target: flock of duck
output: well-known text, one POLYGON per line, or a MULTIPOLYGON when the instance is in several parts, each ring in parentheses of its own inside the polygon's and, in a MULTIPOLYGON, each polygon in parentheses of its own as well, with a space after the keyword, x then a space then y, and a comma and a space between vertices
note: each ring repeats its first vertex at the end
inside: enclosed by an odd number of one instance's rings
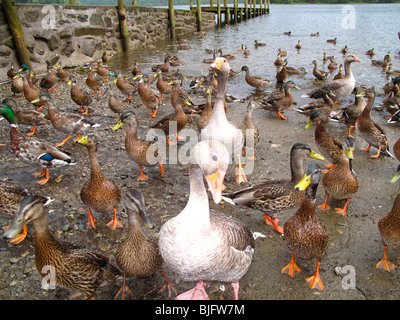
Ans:
MULTIPOLYGON (((91 171, 89 180, 82 186, 80 197, 88 210, 87 229, 95 228, 96 219, 91 211, 114 214, 107 226, 111 229, 124 227, 117 217, 117 207, 122 202, 128 215, 128 231, 115 256, 115 263, 102 254, 56 239, 50 231, 46 207, 51 199, 35 194, 7 179, 0 181, 0 212, 4 219, 15 219, 2 236, 17 244, 27 237, 27 224, 32 222, 34 229, 35 262, 40 275, 45 276, 43 266, 54 266, 57 285, 77 291, 86 298, 94 298, 99 287, 123 277, 123 283, 115 298, 125 298, 133 294, 126 282, 126 277, 143 277, 159 272, 166 281, 160 291, 167 289, 169 298, 175 293, 178 299, 208 299, 204 281, 218 281, 232 284, 235 299, 239 299, 239 281, 246 274, 255 254, 254 235, 244 222, 211 208, 204 179, 216 205, 222 201, 262 211, 267 225, 283 235, 292 255, 291 261, 280 271, 293 277, 301 271, 295 259, 316 259, 316 271, 306 281, 310 288, 322 291, 324 287, 319 272, 321 262, 327 251, 328 232, 316 215, 315 197, 318 186, 323 184, 327 200, 320 206, 323 211, 329 208, 328 198, 345 201, 344 207, 335 209, 338 214, 346 215, 348 203, 360 186, 352 168, 353 152, 355 145, 354 131, 368 144, 378 150, 371 158, 386 156, 396 157, 400 162, 400 140, 394 144, 392 154, 383 128, 371 119, 371 110, 374 105, 375 88, 357 84, 350 65, 361 60, 343 47, 344 61, 333 81, 328 79, 331 73, 318 69, 318 62, 314 60, 313 76, 323 84, 305 95, 316 101, 292 107, 309 118, 306 129, 316 124, 314 137, 319 154, 306 143, 294 143, 290 153, 290 180, 270 180, 230 193, 224 192, 224 178, 232 161, 236 160, 235 181, 239 184, 248 182, 240 160, 252 147, 250 158, 256 161, 256 145, 260 142, 259 133, 251 118, 254 105, 258 104, 285 120, 284 111, 295 104, 291 89, 299 89, 288 76, 305 74, 305 68, 296 69, 288 67, 284 51, 278 50, 276 79, 278 89, 267 97, 249 100, 244 120, 237 125, 227 119, 228 105, 233 99, 226 90, 230 77, 235 74, 229 64, 230 56, 212 49, 213 59, 204 63, 210 63, 210 75, 196 78, 190 85, 190 92, 202 92, 205 97, 204 105, 195 105, 183 87, 184 76, 168 68, 179 65, 179 59, 167 54, 164 63, 153 67, 154 77, 143 73, 136 62, 129 80, 121 72, 113 73, 107 66, 110 58, 105 52, 103 57, 90 65, 85 88, 79 87, 75 77, 59 64, 48 68, 41 80, 24 64, 18 72, 13 65, 8 74, 11 80, 10 88, 14 96, 5 97, 0 107, 0 115, 9 122, 11 150, 17 158, 30 165, 39 166, 42 170, 34 175, 44 178, 36 182, 44 186, 50 179, 49 169, 75 164, 70 155, 61 148, 70 138, 87 147, 91 171), (148 229, 154 227, 145 208, 144 195, 137 189, 128 190, 123 194, 116 183, 104 175, 97 156, 96 123, 90 121, 88 114, 94 96, 108 96, 109 108, 119 116, 113 131, 127 125, 125 148, 128 157, 140 167, 139 181, 148 181, 144 168, 159 165, 161 176, 165 175, 163 165, 166 160, 156 141, 146 141, 138 135, 139 119, 132 107, 132 100, 135 94, 150 111, 154 119, 165 98, 169 94, 174 112, 160 119, 151 128, 163 130, 168 146, 180 141, 179 132, 195 119, 200 140, 190 151, 189 177, 190 185, 189 199, 183 210, 162 225, 157 243, 148 240, 140 226, 141 221, 148 229), (62 80, 70 85, 71 99, 81 110, 60 112, 51 96, 56 84, 62 80), (34 136, 36 125, 49 125, 67 136, 56 145, 34 136), (192 290, 179 294, 164 272, 165 266, 181 280, 197 282, 192 290), (343 142, 333 136, 328 129, 330 121, 345 123, 348 129, 348 136, 343 142), (297 207, 293 216, 281 227, 273 214, 297 207), (331 162, 325 169, 316 163, 310 164, 304 171, 303 162, 308 157, 331 162), (102 86, 110 77, 114 78, 115 88, 101 94, 102 86), (19 132, 19 125, 34 125, 34 130, 25 136, 19 132), (342 107, 337 105, 352 94, 356 97, 354 104, 342 107), (253 135, 253 145, 246 141, 248 129, 253 135), (32 107, 22 107, 21 99, 26 99, 32 107), (118 94, 124 95, 126 99, 118 98, 118 94), (87 87, 92 91, 92 95, 86 92, 87 87)), ((390 272, 397 267, 386 256, 387 248, 398 249, 400 245, 400 194, 396 195, 392 211, 378 222, 384 245, 384 258, 375 266, 390 272)), ((390 121, 396 122, 399 114, 399 77, 393 77, 385 87, 385 105, 390 114, 390 121)), ((243 66, 239 72, 245 72, 245 84, 262 91, 272 82, 252 74, 248 66, 243 66)), ((390 54, 380 65, 390 72, 390 54)), ((236 53, 251 54, 245 45, 236 53)), ((255 40, 254 47, 266 45, 255 40)), ((1 152, 8 152, 5 143, 1 152)), ((300 40, 295 49, 301 50, 300 40)), ((365 54, 373 56, 373 49, 365 54)))

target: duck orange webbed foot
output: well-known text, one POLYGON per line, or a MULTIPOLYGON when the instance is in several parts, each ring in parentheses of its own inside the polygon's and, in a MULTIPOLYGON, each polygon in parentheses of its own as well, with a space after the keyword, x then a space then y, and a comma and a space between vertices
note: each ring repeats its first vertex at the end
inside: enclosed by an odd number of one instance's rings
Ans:
POLYGON ((278 225, 278 224, 280 220, 277 218, 273 219, 269 216, 267 214, 263 214, 263 217, 264 215, 266 225, 270 225, 273 226, 273 230, 277 231, 278 233, 283 234, 283 228, 279 226, 278 225))
POLYGON ((296 261, 294 257, 294 253, 292 251, 292 255, 291 260, 288 265, 285 266, 281 271, 282 274, 287 274, 292 277, 293 277, 300 273, 301 271, 301 270, 296 263, 296 261))
POLYGON ((306 281, 308 285, 311 289, 316 289, 320 291, 322 291, 324 290, 324 286, 321 280, 319 275, 320 261, 317 261, 317 268, 313 275, 310 277, 306 279, 306 281))
POLYGON ((113 229, 118 228, 123 228, 123 224, 120 222, 118 220, 116 216, 116 208, 114 208, 113 211, 114 216, 112 220, 108 223, 107 222, 107 227, 108 227, 113 230, 113 229))
POLYGON ((384 248, 384 256, 381 261, 378 262, 376 266, 376 268, 386 270, 384 271, 391 272, 397 269, 396 265, 389 261, 388 257, 387 259, 387 254, 388 246, 385 245, 384 248))

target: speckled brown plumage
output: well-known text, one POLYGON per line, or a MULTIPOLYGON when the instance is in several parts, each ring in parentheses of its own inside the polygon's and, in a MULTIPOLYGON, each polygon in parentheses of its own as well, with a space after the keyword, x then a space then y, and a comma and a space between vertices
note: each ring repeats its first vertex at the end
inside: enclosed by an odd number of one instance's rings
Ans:
POLYGON ((48 66, 47 69, 47 73, 41 80, 39 84, 41 88, 46 89, 48 92, 51 89, 55 91, 57 90, 53 88, 53 87, 57 81, 57 77, 56 76, 52 71, 52 68, 54 67, 48 66))
POLYGON ((80 89, 77 84, 75 79, 72 79, 70 83, 71 85, 71 89, 70 94, 72 99, 76 104, 80 106, 80 110, 81 112, 85 111, 81 108, 86 106, 86 109, 85 113, 87 113, 89 105, 92 103, 92 99, 90 95, 86 92, 80 89))
POLYGON ((126 95, 127 95, 129 100, 131 99, 134 93, 136 93, 138 89, 136 83, 132 82, 128 80, 124 80, 121 73, 118 73, 115 82, 116 86, 120 92, 126 95))
POLYGON ((95 95, 102 96, 102 94, 100 92, 100 88, 102 87, 102 83, 97 79, 95 77, 92 69, 90 66, 88 76, 86 79, 86 83, 89 88, 93 90, 93 95, 95 95), (97 93, 95 92, 98 91, 97 93))
POLYGON ((0 217, 6 219, 13 219, 17 211, 20 200, 28 194, 27 190, 16 184, 10 179, 6 179, 4 180, 0 180, 0 217))

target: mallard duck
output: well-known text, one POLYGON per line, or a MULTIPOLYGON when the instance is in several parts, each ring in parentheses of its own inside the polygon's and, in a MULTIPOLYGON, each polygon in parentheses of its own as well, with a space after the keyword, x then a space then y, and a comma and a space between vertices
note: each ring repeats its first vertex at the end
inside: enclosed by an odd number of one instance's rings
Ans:
POLYGON ((264 88, 269 85, 270 82, 266 79, 261 78, 263 77, 257 76, 251 76, 250 73, 248 66, 242 66, 240 72, 244 71, 245 73, 245 80, 247 84, 257 89, 258 90, 260 90, 264 88))
POLYGON ((161 69, 156 69, 156 73, 154 75, 157 79, 156 87, 160 93, 160 98, 162 99, 166 99, 162 96, 164 95, 173 93, 172 92, 172 88, 173 88, 171 81, 167 81, 163 78, 161 69))
POLYGON ((282 66, 284 62, 281 58, 282 57, 281 54, 278 54, 277 58, 274 62, 274 65, 277 67, 282 66))
POLYGON ((286 65, 287 67, 287 60, 285 59, 283 64, 281 68, 276 74, 276 79, 278 84, 286 82, 287 76, 288 75, 286 65))
POLYGON ((225 109, 225 95, 230 69, 231 69, 226 58, 218 57, 211 67, 216 72, 218 84, 217 93, 213 108, 213 112, 208 124, 200 131, 201 140, 217 140, 224 143, 232 157, 238 157, 238 163, 235 175, 236 182, 240 184, 247 181, 246 177, 241 164, 240 159, 244 141, 244 138, 240 129, 233 123, 227 120, 225 109))
POLYGON ((15 99, 11 97, 8 97, 4 99, 3 98, 2 103, 10 106, 14 113, 16 117, 17 121, 19 125, 32 125, 35 127, 26 135, 31 136, 36 132, 36 126, 38 125, 51 124, 50 119, 43 113, 34 109, 23 109, 19 107, 15 99))
POLYGON ((23 93, 26 100, 30 103, 32 102, 30 101, 36 100, 40 93, 40 89, 30 85, 28 81, 29 73, 26 72, 22 74, 23 84, 23 93))
MULTIPOLYGON (((288 210, 298 205, 301 201, 304 195, 304 191, 293 188, 302 178, 304 174, 303 166, 303 162, 306 157, 309 157, 320 160, 325 160, 322 156, 314 152, 308 144, 302 143, 295 143, 292 147, 290 153, 290 165, 291 179, 268 180, 254 186, 230 193, 223 194, 225 200, 229 203, 249 207, 266 212, 270 214, 280 212, 284 210, 288 210)), ((279 219, 272 219, 268 214, 264 214, 266 225, 272 225, 274 230, 280 233, 284 232, 282 227, 278 226, 279 219)))
POLYGON ((392 90, 385 98, 383 101, 383 106, 387 112, 391 113, 390 114, 389 118, 388 123, 393 123, 398 122, 398 113, 395 118, 394 116, 400 109, 400 97, 396 96, 392 90))
POLYGON ((94 73, 91 66, 89 68, 88 78, 87 76, 86 80, 86 84, 92 91, 93 89, 93 93, 92 95, 94 96, 99 95, 97 96, 102 96, 100 89, 102 87, 102 83, 97 79, 95 78, 94 73), (98 93, 95 92, 98 91, 98 93))
POLYGON ((189 175, 190 183, 190 190, 189 199, 183 211, 166 222, 160 229, 159 242, 160 252, 169 269, 178 275, 183 281, 198 281, 195 288, 178 296, 177 299, 209 299, 204 289, 204 280, 227 282, 232 284, 234 291, 234 299, 238 300, 239 281, 246 273, 251 263, 254 251, 254 239, 252 233, 244 223, 210 208, 206 189, 203 180, 203 174, 206 179, 213 198, 214 202, 219 203, 221 199, 221 191, 224 178, 230 160, 230 155, 226 148, 220 141, 204 140, 196 144, 191 151, 189 175))
POLYGON ((107 52, 103 52, 103 53, 101 58, 103 63, 109 64, 113 55, 114 54, 107 54, 107 52))
POLYGON ((47 67, 47 73, 41 80, 39 84, 40 87, 47 90, 47 92, 50 92, 50 90, 55 91, 57 91, 58 90, 53 87, 57 81, 57 77, 56 76, 52 71, 53 67, 49 65, 47 67))
POLYGON ((63 68, 61 63, 58 63, 57 68, 56 75, 59 80, 59 81, 63 82, 64 81, 68 82, 69 78, 69 76, 68 72, 64 69, 63 68))
POLYGON ((333 59, 331 60, 330 61, 330 62, 327 67, 330 71, 331 73, 336 69, 339 67, 338 63, 336 63, 333 59))
POLYGON ((113 90, 109 90, 103 95, 105 96, 109 96, 108 105, 111 110, 118 115, 117 122, 120 118, 120 114, 130 109, 131 105, 129 100, 117 98, 113 90))
POLYGON ((291 36, 291 31, 287 31, 289 32, 283 32, 284 35, 291 36))
POLYGON ((165 56, 163 64, 159 64, 152 67, 151 68, 152 71, 155 72, 156 72, 157 69, 160 69, 162 72, 167 73, 168 73, 170 64, 170 61, 168 56, 165 56))
POLYGON ((102 65, 102 61, 103 60, 99 59, 97 61, 96 73, 101 77, 102 77, 103 81, 108 81, 110 73, 109 70, 102 65))
POLYGON ((93 128, 101 126, 88 120, 84 116, 68 112, 61 112, 57 111, 50 96, 47 94, 40 94, 40 99, 45 102, 48 110, 48 115, 51 122, 54 128, 59 131, 67 134, 69 136, 57 145, 57 147, 60 147, 66 143, 73 135, 77 134, 78 136, 75 141, 79 139, 88 129, 93 128))
POLYGON ((177 46, 177 50, 190 50, 191 48, 191 46, 183 44, 177 46))
POLYGON ((211 117, 213 108, 212 99, 212 91, 211 87, 208 87, 205 93, 205 97, 206 99, 203 110, 202 111, 196 122, 198 131, 201 132, 201 131, 208 123, 211 117))
POLYGON ((314 65, 313 72, 314 77, 318 80, 322 81, 327 79, 330 75, 330 73, 322 70, 318 68, 318 65, 317 60, 313 60, 312 64, 314 65))
POLYGON ((256 48, 264 46, 266 46, 266 43, 258 42, 258 40, 254 40, 254 47, 256 48))
POLYGON ((149 79, 147 75, 143 75, 143 76, 139 82, 138 87, 138 92, 142 102, 144 106, 149 108, 152 110, 150 114, 153 118, 155 117, 159 107, 162 105, 161 97, 159 95, 158 91, 152 88, 149 84, 149 79))
POLYGON ((170 66, 175 67, 181 66, 185 64, 185 63, 178 58, 179 57, 173 56, 171 57, 170 58, 170 66))
POLYGON ((316 110, 323 110, 329 114, 331 113, 334 107, 334 103, 332 99, 329 97, 333 96, 333 94, 328 87, 323 87, 324 94, 323 99, 322 101, 317 100, 294 108, 294 110, 295 110, 305 115, 309 116, 316 110))
POLYGON ((161 129, 165 134, 168 145, 174 144, 168 137, 172 134, 174 134, 178 140, 182 138, 178 134, 186 125, 188 121, 188 118, 186 114, 183 110, 181 103, 181 99, 172 105, 174 109, 173 113, 167 115, 158 121, 158 122, 151 126, 151 128, 156 129, 161 129))
POLYGON ((393 67, 392 63, 389 63, 387 66, 387 68, 385 72, 386 72, 386 74, 390 75, 394 75, 399 76, 400 74, 400 70, 392 70, 392 65, 393 67))
POLYGON ((244 118, 239 126, 239 127, 242 131, 242 133, 244 137, 244 144, 243 146, 245 153, 248 146, 253 148, 253 155, 248 159, 256 160, 255 153, 257 144, 259 143, 260 137, 258 128, 253 124, 252 117, 252 113, 256 104, 255 100, 250 99, 248 103, 246 113, 244 118))
POLYGON ((138 88, 137 84, 135 82, 127 80, 124 79, 121 73, 117 73, 117 77, 115 78, 114 82, 119 91, 124 94, 127 95, 129 100, 131 100, 133 95, 137 92, 138 88))
MULTIPOLYGON (((340 101, 347 97, 352 93, 355 86, 355 79, 351 69, 351 63, 356 62, 362 62, 354 55, 348 55, 345 60, 344 63, 345 77, 342 79, 334 80, 324 85, 329 87, 331 91, 335 96, 331 99, 335 102, 340 101)), ((303 96, 304 97, 308 97, 316 99, 322 96, 321 88, 318 88, 303 96)))
POLYGON ((286 66, 286 71, 288 75, 297 75, 301 74, 303 75, 308 73, 304 67, 296 68, 288 66, 286 66))
POLYGON ((337 121, 340 123, 345 123, 347 127, 348 132, 348 136, 353 137, 351 133, 355 131, 356 125, 356 121, 358 117, 361 113, 365 107, 367 103, 364 98, 364 94, 367 87, 363 85, 355 88, 355 103, 346 106, 340 110, 331 112, 330 116, 333 121, 337 121))
POLYGON ((133 161, 139 165, 140 169, 140 175, 137 181, 144 181, 148 180, 148 176, 144 175, 143 171, 143 167, 155 166, 159 162, 161 176, 164 176, 163 160, 163 156, 158 148, 157 141, 151 141, 143 140, 138 137, 138 121, 136 116, 133 111, 127 111, 121 114, 120 122, 112 129, 115 130, 122 126, 124 123, 129 125, 125 140, 125 149, 128 155, 133 161))
POLYGON ((369 57, 373 57, 375 55, 375 51, 373 47, 372 49, 370 49, 366 51, 366 55, 371 56, 369 57))
POLYGON ((277 54, 279 57, 283 57, 287 56, 288 52, 283 50, 280 48, 279 47, 277 54))
POLYGON ((400 77, 398 76, 396 77, 391 77, 389 81, 384 84, 383 88, 384 94, 385 92, 385 97, 389 95, 390 92, 393 92, 396 96, 398 95, 400 91, 400 86, 399 88, 400 82, 400 77))
POLYGON ((335 56, 331 55, 333 56, 327 56, 327 54, 325 53, 323 53, 323 62, 325 63, 329 61, 329 62, 335 59, 335 56))
POLYGON ((226 58, 224 59, 231 60, 235 58, 234 54, 223 54, 222 49, 223 48, 221 48, 217 50, 217 53, 219 53, 219 57, 226 58))
POLYGON ((344 77, 344 75, 342 71, 343 71, 343 66, 344 65, 340 64, 338 73, 335 75, 333 79, 335 80, 339 79, 343 79, 344 77))
POLYGON ((326 166, 330 169, 334 168, 337 163, 340 159, 342 155, 343 144, 341 140, 337 138, 332 136, 326 129, 329 121, 329 114, 324 110, 316 110, 311 113, 309 121, 305 128, 306 129, 312 126, 313 122, 317 124, 314 135, 315 142, 321 154, 332 163, 326 166))
POLYGON ((299 39, 296 45, 295 44, 295 49, 299 51, 302 47, 301 42, 299 39))
POLYGON ((342 54, 345 55, 349 52, 348 46, 346 44, 345 47, 342 48, 341 51, 342 54))
POLYGON ((378 152, 374 155, 369 156, 372 158, 378 158, 381 153, 388 156, 392 156, 389 150, 389 146, 386 134, 383 128, 371 119, 371 110, 374 105, 375 97, 375 91, 374 87, 372 87, 367 89, 365 93, 362 93, 368 100, 367 104, 364 109, 358 117, 356 123, 356 128, 359 133, 360 137, 364 140, 369 144, 368 148, 363 148, 360 150, 368 152, 372 146, 378 149, 378 152))
POLYGON ((266 98, 264 98, 261 102, 264 108, 269 111, 275 112, 279 118, 283 120, 288 120, 282 113, 287 109, 293 105, 294 99, 293 95, 290 90, 293 88, 300 90, 300 88, 296 86, 294 82, 290 80, 282 85, 283 92, 276 92, 272 94, 266 98))
POLYGON ((106 285, 115 282, 120 273, 117 267, 110 263, 108 258, 101 254, 82 247, 79 245, 57 240, 52 234, 49 228, 47 215, 41 198, 35 195, 28 195, 21 200, 18 212, 12 225, 2 237, 11 238, 21 231, 25 225, 32 221, 35 232, 35 263, 38 271, 42 277, 48 276, 48 268, 52 266, 56 285, 71 290, 77 290, 81 293, 73 296, 75 298, 83 295, 87 298, 91 299, 95 299, 95 293, 100 286, 106 285))
POLYGON ((336 37, 333 39, 326 39, 328 40, 325 42, 330 43, 336 44, 337 42, 337 38, 336 37))
POLYGON ((89 155, 91 171, 90 178, 84 185, 80 193, 80 197, 82 201, 88 208, 88 218, 87 229, 94 228, 96 220, 91 211, 92 208, 95 212, 100 212, 106 214, 113 210, 113 219, 106 224, 110 229, 114 229, 118 227, 123 227, 122 223, 117 220, 117 208, 121 199, 121 191, 118 185, 112 180, 106 178, 102 172, 101 168, 98 161, 97 150, 97 140, 95 134, 90 134, 79 139, 76 141, 86 147, 89 155))
POLYGON ((10 124, 10 133, 11 147, 14 154, 21 160, 26 163, 31 165, 33 164, 42 167, 42 172, 33 174, 37 177, 41 177, 45 176, 45 178, 37 182, 42 185, 46 183, 49 179, 49 168, 55 168, 74 164, 68 154, 60 150, 51 144, 43 140, 32 137, 22 137, 20 136, 16 117, 11 107, 5 104, 0 104, 0 115, 4 117, 10 124))
POLYGON ((23 80, 19 74, 18 74, 12 79, 11 86, 11 90, 15 96, 18 94, 23 93, 24 85, 24 84, 23 80))
MULTIPOLYGON (((396 265, 391 262, 390 261, 387 256, 387 251, 389 248, 397 252, 400 248, 400 191, 398 191, 395 198, 391 211, 386 215, 379 220, 378 225, 378 229, 382 239, 384 248, 384 255, 381 261, 376 264, 376 268, 391 272, 397 269, 396 265)), ((399 259, 397 259, 399 264, 399 259)))
POLYGON ((135 61, 134 66, 131 72, 134 77, 135 77, 139 74, 142 74, 142 72, 139 68, 138 66, 138 62, 136 62, 135 61))
POLYGON ((163 261, 156 241, 151 240, 147 240, 145 235, 141 229, 139 219, 148 229, 153 229, 154 227, 146 210, 144 196, 139 190, 133 189, 127 191, 122 200, 125 206, 128 216, 128 229, 126 237, 119 247, 116 253, 116 261, 118 266, 124 273, 124 277, 123 284, 115 296, 116 300, 121 294, 121 298, 124 299, 127 291, 133 296, 132 292, 126 283, 126 276, 133 277, 146 277, 158 272, 165 278, 165 285, 161 288, 159 292, 163 291, 166 287, 168 290, 168 297, 171 297, 171 289, 177 294, 175 287, 169 282, 162 268, 163 261))
POLYGON ((8 78, 13 79, 16 75, 17 77, 18 72, 15 68, 14 63, 11 63, 10 69, 7 72, 7 74, 8 78))
POLYGON ((318 32, 314 33, 311 33, 311 36, 314 37, 319 37, 320 35, 320 33, 318 32))
POLYGON ((342 148, 343 152, 341 157, 332 170, 324 174, 322 180, 326 196, 324 203, 318 206, 324 211, 331 208, 328 203, 329 196, 337 200, 347 200, 343 208, 336 208, 336 213, 345 216, 348 204, 353 195, 357 193, 359 186, 357 178, 352 168, 352 161, 354 158, 353 153, 355 142, 354 138, 350 137, 347 137, 342 148))
POLYGON ((75 79, 74 78, 70 76, 69 79, 68 83, 71 87, 70 95, 72 100, 78 105, 79 105, 80 109, 79 109, 82 113, 84 115, 88 113, 89 106, 92 102, 92 98, 91 98, 90 94, 80 89, 77 84, 75 79), (82 109, 85 105, 86 109, 84 110, 82 109))
POLYGON ((320 278, 319 271, 321 262, 327 251, 328 239, 328 235, 326 227, 321 223, 316 214, 315 201, 316 203, 316 193, 321 177, 320 170, 316 164, 309 165, 303 179, 294 188, 306 189, 306 193, 301 203, 299 208, 293 216, 286 221, 283 228, 285 241, 291 252, 292 256, 289 264, 282 268, 281 273, 290 275, 292 278, 302 271, 296 263, 295 256, 304 259, 309 259, 316 258, 316 270, 312 276, 306 279, 308 286, 312 289, 316 289, 320 291, 324 291, 324 286, 320 278))
POLYGON ((370 59, 373 66, 382 67, 380 68, 385 69, 389 64, 390 54, 388 54, 384 56, 383 60, 370 59))

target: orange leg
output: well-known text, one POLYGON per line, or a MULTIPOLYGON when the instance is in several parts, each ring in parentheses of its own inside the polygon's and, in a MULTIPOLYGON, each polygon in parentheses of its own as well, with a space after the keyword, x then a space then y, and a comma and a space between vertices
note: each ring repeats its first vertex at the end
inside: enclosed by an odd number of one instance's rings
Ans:
POLYGON ((375 155, 371 155, 370 158, 378 158, 380 154, 381 150, 382 147, 380 145, 378 151, 375 155))
POLYGON ((126 283, 126 274, 124 271, 123 276, 123 283, 117 293, 114 298, 114 300, 118 300, 119 298, 119 296, 121 296, 121 300, 125 300, 128 292, 130 296, 133 296, 133 292, 130 289, 126 283))
POLYGON ((376 266, 376 268, 386 270, 384 271, 390 272, 394 271, 397 267, 392 263, 391 263, 387 257, 387 253, 388 247, 387 245, 384 245, 384 256, 381 261, 378 262, 376 266))
POLYGON ((306 279, 306 281, 308 285, 311 289, 316 289, 320 291, 322 291, 324 290, 324 286, 320 278, 319 273, 320 266, 320 262, 318 259, 317 262, 316 270, 312 276, 306 279))
POLYGON ((326 173, 332 170, 336 165, 334 164, 325 164, 325 167, 327 167, 327 169, 321 171, 324 173, 326 173))
POLYGON ((336 213, 341 215, 344 216, 346 215, 346 209, 349 202, 349 200, 347 200, 344 207, 342 208, 335 208, 336 213))
MULTIPOLYGON (((12 243, 17 244, 18 244, 24 240, 26 238, 27 234, 27 226, 26 224, 23 228, 23 232, 20 234, 19 234, 9 241, 12 243)), ((1 228, 5 229, 3 230, 5 231, 11 226, 5 226, 1 228)))
POLYGON ((152 110, 150 114, 152 117, 153 118, 155 118, 158 110, 156 109, 157 110, 152 110))
POLYGON ((368 148, 360 148, 361 151, 369 152, 369 151, 371 147, 371 145, 369 145, 368 148))
POLYGON ((283 120, 287 120, 287 119, 284 115, 283 116, 281 112, 277 111, 276 113, 279 118, 283 120))
POLYGON ((278 233, 283 234, 283 228, 279 226, 278 225, 278 224, 280 220, 278 218, 274 219, 273 219, 269 216, 267 214, 263 214, 265 221, 266 225, 271 225, 273 226, 273 230, 277 231, 278 233))
POLYGON ((37 126, 35 124, 33 128, 34 129, 30 130, 32 131, 26 134, 27 136, 31 136, 34 135, 34 134, 36 131, 37 126))
POLYGON ((331 208, 328 204, 329 194, 327 194, 326 197, 325 202, 322 204, 318 206, 318 208, 321 207, 321 210, 324 211, 327 209, 331 209, 331 208))
POLYGON ((189 122, 192 123, 193 121, 193 117, 194 111, 192 111, 190 117, 189 122))
POLYGON ((88 207, 88 218, 87 229, 91 229, 91 228, 95 229, 95 224, 96 220, 91 211, 90 207, 88 207))
POLYGON ((98 90, 98 95, 99 97, 103 95, 102 94, 101 95, 100 90, 98 90))
POLYGON ((176 296, 178 293, 176 289, 173 285, 167 278, 164 272, 165 271, 160 271, 160 274, 164 277, 165 283, 161 289, 159 290, 159 294, 167 288, 168 294, 168 298, 172 297, 171 296, 171 291, 172 289, 175 293, 176 296))
POLYGON ((160 165, 160 175, 163 177, 165 173, 163 166, 163 164, 164 158, 162 157, 161 161, 159 167, 160 165))
POLYGON ((166 136, 166 140, 169 146, 170 145, 174 145, 177 144, 173 141, 170 141, 168 137, 169 136, 166 136))
POLYGON ((82 113, 82 115, 87 115, 88 113, 88 106, 86 106, 86 109, 83 113, 82 107, 80 110, 82 113))
POLYGON ((179 140, 185 140, 185 137, 177 135, 179 134, 177 133, 175 133, 175 137, 179 140))
POLYGON ((67 138, 55 146, 60 147, 66 143, 72 136, 68 136, 67 138))
POLYGON ((140 171, 141 173, 138 179, 136 180, 139 181, 145 181, 149 179, 149 177, 145 175, 144 174, 142 170, 142 166, 140 166, 140 171))
POLYGON ((120 222, 118 220, 116 216, 117 212, 117 210, 115 207, 113 210, 113 214, 114 214, 113 218, 108 224, 107 222, 107 227, 111 228, 109 229, 122 228, 123 226, 124 225, 120 222))
POLYGON ((44 185, 49 179, 49 170, 48 168, 46 169, 43 168, 41 172, 34 173, 34 176, 37 177, 42 177, 44 176, 45 178, 41 180, 40 180, 36 182, 42 185, 44 185))
POLYGON ((240 157, 240 153, 238 156, 238 165, 236 169, 235 177, 236 181, 239 184, 248 182, 245 174, 242 168, 240 157))
POLYGON ((292 251, 291 255, 291 259, 289 263, 283 269, 282 267, 281 273, 283 274, 287 274, 292 277, 293 277, 300 273, 301 271, 301 270, 296 263, 295 257, 294 256, 294 252, 292 251))

